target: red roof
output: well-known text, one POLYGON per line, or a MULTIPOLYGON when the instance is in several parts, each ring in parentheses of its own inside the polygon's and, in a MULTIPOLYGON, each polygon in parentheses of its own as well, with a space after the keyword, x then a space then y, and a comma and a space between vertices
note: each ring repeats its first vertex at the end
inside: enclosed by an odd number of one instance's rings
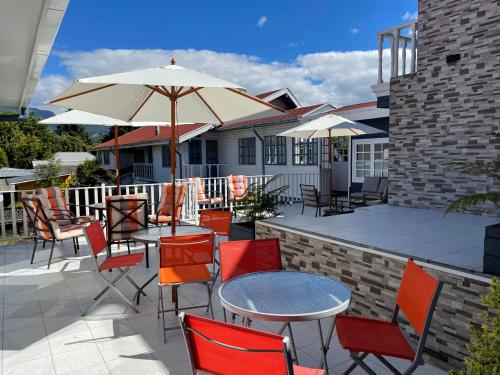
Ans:
POLYGON ((283 89, 276 89, 278 90, 274 90, 267 92, 266 92, 259 94, 255 95, 257 98, 262 99, 263 99, 283 89))
POLYGON ((345 111, 357 109, 371 107, 376 107, 378 102, 374 101, 369 101, 371 102, 366 102, 362 103, 352 104, 339 107, 331 111, 330 113, 333 113, 345 111))
MULTIPOLYGON (((157 126, 144 126, 136 129, 119 137, 118 140, 119 146, 123 146, 141 143, 145 143, 167 141, 171 140, 170 133, 170 127, 166 126, 159 126, 160 130, 159 134, 157 134, 157 126)), ((176 126, 177 136, 181 136, 205 125, 206 124, 187 124, 183 125, 176 126)), ((94 147, 98 149, 114 147, 114 139, 113 139, 96 146, 94 147)))
POLYGON ((324 105, 325 104, 319 104, 287 110, 286 112, 280 115, 271 116, 255 119, 242 121, 228 124, 220 126, 217 130, 227 130, 245 126, 261 124, 266 123, 272 121, 290 119, 297 118, 302 116, 324 105))

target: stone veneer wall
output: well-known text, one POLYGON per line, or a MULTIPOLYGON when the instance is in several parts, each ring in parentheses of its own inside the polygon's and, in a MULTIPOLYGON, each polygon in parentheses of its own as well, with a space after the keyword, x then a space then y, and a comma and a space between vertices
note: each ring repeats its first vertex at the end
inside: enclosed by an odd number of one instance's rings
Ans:
MULTIPOLYGON (((256 223, 256 238, 280 238, 283 266, 290 270, 301 270, 325 275, 344 282, 352 289, 353 297, 348 314, 390 320, 404 267, 407 259, 397 256, 367 249, 363 250, 353 245, 343 244, 333 240, 321 239, 309 234, 304 234, 273 225, 256 223)), ((459 272, 451 273, 440 267, 425 266, 426 271, 445 283, 442 290, 433 318, 425 352, 425 361, 445 369, 458 369, 467 353, 465 346, 469 341, 470 335, 468 329, 470 324, 480 325, 480 314, 487 309, 480 302, 481 296, 487 293, 488 277, 470 277, 459 272)), ((415 333, 401 313, 400 324, 413 344, 417 342, 415 333)))
MULTIPOLYGON (((390 120, 389 153, 390 203, 395 205, 428 208, 444 208, 456 198, 466 194, 491 191, 495 182, 491 179, 460 174, 450 168, 447 164, 452 161, 481 162, 499 160, 500 144, 500 2, 496 0, 419 0, 418 25, 418 56, 416 73, 390 80, 390 120), (460 54, 461 58, 458 62, 446 64, 446 55, 460 54)), ((500 216, 500 209, 493 213, 500 216)), ((485 212, 485 208, 478 210, 485 212)))

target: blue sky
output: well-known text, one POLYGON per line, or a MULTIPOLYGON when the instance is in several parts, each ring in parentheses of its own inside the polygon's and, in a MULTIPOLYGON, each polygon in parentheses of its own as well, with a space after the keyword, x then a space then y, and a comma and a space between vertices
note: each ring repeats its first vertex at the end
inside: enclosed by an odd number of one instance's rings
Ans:
MULTIPOLYGON (((157 65, 168 62, 167 55, 177 55, 178 63, 219 75, 225 71, 213 67, 218 61, 221 66, 229 63, 240 66, 236 70, 242 76, 248 73, 248 78, 237 77, 228 65, 228 79, 242 79, 252 92, 271 88, 275 85, 298 86, 292 73, 288 83, 286 69, 300 70, 304 82, 321 91, 308 95, 305 87, 295 87, 301 91, 298 96, 311 96, 301 100, 307 103, 319 100, 333 100, 345 102, 369 97, 369 86, 366 95, 360 95, 362 88, 358 86, 357 93, 345 93, 347 82, 341 87, 333 87, 329 82, 342 76, 340 69, 364 69, 365 65, 351 65, 352 51, 374 51, 376 47, 376 32, 402 23, 416 12, 417 0, 363 0, 341 1, 314 0, 304 1, 198 1, 134 0, 114 1, 92 0, 71 0, 44 72, 44 78, 35 101, 44 99, 69 81, 83 74, 97 75, 116 71, 117 69, 140 68, 148 64, 148 60, 157 65), (281 79, 260 82, 270 74, 280 75, 281 79), (144 56, 143 61, 130 63, 137 55, 144 56), (332 64, 338 68, 330 73, 324 71, 332 64), (260 80, 256 69, 260 69, 263 75, 260 80), (155 50, 156 58, 147 58, 155 50), (158 51, 165 51, 161 58, 157 55, 158 51), (208 51, 211 64, 206 63, 208 51), (329 91, 338 90, 330 95, 329 91)), ((356 54, 358 60, 365 57, 356 54)))

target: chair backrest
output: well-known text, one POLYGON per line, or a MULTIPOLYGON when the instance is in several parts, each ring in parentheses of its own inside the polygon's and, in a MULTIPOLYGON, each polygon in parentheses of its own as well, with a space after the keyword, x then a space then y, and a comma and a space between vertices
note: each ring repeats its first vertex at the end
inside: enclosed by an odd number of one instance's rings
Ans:
POLYGON ((92 252, 94 256, 96 256, 108 247, 106 238, 105 238, 103 230, 99 222, 96 221, 87 226, 83 226, 83 231, 85 235, 88 245, 92 252))
POLYGON ((220 375, 230 375, 237 374, 241 375, 268 374, 278 375, 293 374, 293 369, 288 338, 279 335, 187 314, 181 313, 179 317, 189 355, 193 374, 197 374, 197 370, 220 375))
POLYGON ((224 282, 235 277, 249 273, 261 271, 277 271, 282 269, 280 247, 278 238, 270 239, 246 240, 237 241, 223 242, 219 244, 220 257, 221 279, 224 282))
POLYGON ((315 186, 314 185, 300 184, 301 194, 304 205, 308 205, 317 206, 319 202, 319 193, 315 186))
POLYGON ((107 224, 107 238, 109 243, 122 240, 129 240, 133 232, 147 228, 148 225, 147 218, 148 211, 147 206, 147 194, 137 194, 135 195, 107 196, 105 199, 107 224))
POLYGON ((52 212, 44 207, 41 200, 45 198, 32 194, 22 194, 21 201, 26 212, 34 231, 35 235, 48 240, 52 240, 55 236, 54 230, 59 228, 52 212))
POLYGON ((67 203, 64 197, 62 189, 59 187, 48 187, 37 189, 37 195, 44 197, 48 203, 50 208, 53 212, 55 220, 68 219, 67 214, 64 213, 64 211, 69 211, 67 203))
POLYGON ((363 184, 361 190, 361 192, 366 193, 377 193, 380 182, 380 177, 374 176, 368 176, 364 178, 363 184))
POLYGON ((420 336, 426 335, 433 312, 441 287, 441 283, 426 272, 413 261, 409 259, 405 268, 398 292, 396 302, 400 310, 403 311, 410 323, 420 336))
POLYGON ((231 211, 209 210, 200 210, 200 226, 208 227, 212 229, 216 235, 223 236, 229 236, 232 220, 233 214, 231 211))
POLYGON ((160 268, 176 267, 181 266, 196 265, 214 263, 214 233, 209 233, 205 234, 188 235, 160 237, 160 268))
POLYGON ((229 199, 232 200, 240 198, 243 198, 246 194, 248 187, 247 177, 244 175, 231 175, 226 177, 229 196, 229 199))
POLYGON ((205 184, 202 178, 198 177, 192 177, 188 180, 196 187, 197 195, 197 202, 200 202, 208 200, 205 189, 205 184))
MULTIPOLYGON (((158 206, 157 214, 162 215, 168 216, 172 216, 172 211, 171 207, 172 195, 173 186, 172 183, 164 183, 161 187, 161 196, 159 201, 158 206)), ((181 216, 182 206, 183 205, 186 191, 186 185, 183 183, 176 183, 176 187, 175 191, 176 197, 176 207, 175 216, 176 220, 180 220, 181 216)))
POLYGON ((387 192, 389 184, 389 181, 387 177, 382 177, 380 180, 380 182, 377 191, 378 194, 382 194, 380 195, 383 196, 388 193, 387 192))

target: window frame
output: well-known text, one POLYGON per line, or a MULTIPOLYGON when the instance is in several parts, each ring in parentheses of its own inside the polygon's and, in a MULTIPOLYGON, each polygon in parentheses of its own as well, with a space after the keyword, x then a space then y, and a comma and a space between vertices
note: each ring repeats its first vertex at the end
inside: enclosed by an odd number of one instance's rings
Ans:
POLYGON ((280 136, 276 135, 268 135, 264 137, 264 165, 287 165, 287 137, 280 136))
POLYGON ((292 164, 296 166, 317 166, 319 161, 319 154, 318 150, 319 140, 316 138, 311 139, 305 138, 292 138, 292 164), (302 151, 302 148, 307 148, 306 152, 296 152, 298 151, 302 151), (306 159, 306 162, 299 162, 300 158, 306 159), (312 161, 307 161, 310 157, 312 161))
POLYGON ((103 150, 102 155, 102 164, 105 165, 110 165, 110 150, 103 150))
POLYGON ((161 145, 161 162, 162 168, 170 168, 171 166, 171 154, 170 143, 166 143, 166 144, 161 145), (168 155, 168 159, 167 158, 168 155))
POLYGON ((238 139, 238 161, 239 165, 256 165, 256 137, 242 137, 238 139), (242 144, 246 142, 250 142, 252 144, 242 144))
MULTIPOLYGON (((358 160, 357 157, 357 145, 369 145, 370 162, 369 171, 369 176, 375 176, 375 144, 385 144, 388 148, 389 138, 369 138, 367 139, 353 139, 351 152, 352 156, 351 169, 351 179, 353 183, 363 183, 365 176, 361 177, 357 177, 356 174, 357 170, 356 165, 358 160)), ((387 178, 388 169, 382 168, 382 176, 387 178), (386 173, 383 173, 385 169, 386 173)), ((388 157, 387 159, 386 159, 388 164, 388 157)))
POLYGON ((188 154, 189 164, 192 165, 199 165, 203 164, 203 151, 202 140, 200 139, 190 139, 188 143, 188 154), (196 143, 197 146, 198 144, 199 149, 197 150, 194 149, 196 143), (194 158, 195 154, 197 157, 197 159, 194 158))

